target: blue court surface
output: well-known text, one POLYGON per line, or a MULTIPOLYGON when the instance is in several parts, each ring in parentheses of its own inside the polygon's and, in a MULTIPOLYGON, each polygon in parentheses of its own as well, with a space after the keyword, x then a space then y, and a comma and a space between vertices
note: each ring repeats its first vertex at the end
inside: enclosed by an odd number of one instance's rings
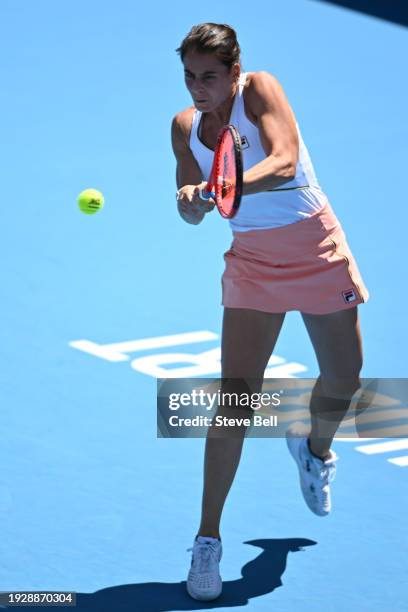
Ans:
MULTIPOLYGON (((368 447, 388 440, 336 440, 333 445, 340 458, 333 488, 333 514, 323 519, 311 514, 301 496, 296 468, 282 439, 248 439, 225 507, 222 524, 224 592, 218 601, 199 604, 186 594, 185 585, 201 504, 204 439, 162 439, 156 432, 156 377, 190 374, 193 360, 201 364, 200 377, 219 375, 222 255, 232 241, 228 225, 215 212, 197 227, 180 220, 175 205, 175 165, 170 142, 171 117, 191 103, 183 82, 182 65, 174 50, 193 24, 208 21, 229 23, 238 30, 245 71, 268 70, 280 80, 294 110, 320 182, 344 228, 371 297, 359 308, 365 355, 362 377, 408 377, 405 263, 408 223, 405 189, 407 128, 406 27, 328 3, 309 0, 193 3, 182 0, 167 4, 95 1, 5 0, 0 4, 2 221, 1 348, 0 591, 76 591, 78 611, 166 611, 243 608, 270 611, 367 612, 408 610, 407 578, 408 438, 399 439, 399 445, 368 447), (101 190, 106 198, 103 210, 92 217, 80 213, 75 199, 80 191, 90 186, 101 190)), ((317 377, 316 358, 299 313, 291 312, 287 316, 267 375, 273 377, 317 377)))

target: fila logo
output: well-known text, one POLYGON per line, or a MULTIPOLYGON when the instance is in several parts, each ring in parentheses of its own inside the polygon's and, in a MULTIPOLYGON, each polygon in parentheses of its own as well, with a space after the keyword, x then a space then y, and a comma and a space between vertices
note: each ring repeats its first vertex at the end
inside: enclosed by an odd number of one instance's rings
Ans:
POLYGON ((245 136, 241 136, 241 145, 244 150, 250 146, 246 136, 244 135, 245 136))
POLYGON ((356 296, 354 290, 352 289, 348 289, 350 290, 343 291, 342 294, 345 302, 348 303, 352 302, 352 301, 356 300, 356 296))

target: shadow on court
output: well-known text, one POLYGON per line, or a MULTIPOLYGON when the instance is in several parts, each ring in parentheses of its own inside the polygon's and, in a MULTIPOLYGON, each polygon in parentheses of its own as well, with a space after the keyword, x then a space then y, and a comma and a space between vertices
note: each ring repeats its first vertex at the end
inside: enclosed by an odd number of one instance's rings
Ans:
MULTIPOLYGON (((75 610, 82 610, 104 612, 162 612, 176 610, 195 610, 248 605, 249 600, 272 592, 283 584, 281 579, 287 564, 288 553, 302 551, 305 547, 316 545, 315 541, 302 538, 291 538, 289 539, 263 539, 251 540, 244 543, 262 549, 258 556, 244 565, 241 572, 241 578, 224 582, 222 595, 212 602, 199 602, 194 600, 187 594, 185 581, 173 583, 152 582, 119 586, 103 589, 92 594, 77 594, 77 605, 75 610)), ((188 571, 189 559, 184 570, 188 571)))
MULTIPOLYGON (((197 610, 248 605, 250 599, 262 596, 272 592, 283 584, 281 578, 286 568, 288 553, 303 551, 305 547, 316 545, 315 541, 302 538, 290 538, 288 539, 264 539, 250 540, 243 543, 262 549, 258 556, 244 565, 241 572, 241 578, 223 582, 223 591, 221 596, 212 602, 199 602, 192 599, 186 592, 186 582, 171 583, 153 582, 117 586, 103 589, 91 594, 77 593, 77 604, 73 609, 80 611, 117 612, 165 612, 187 610, 197 610)), ((27 610, 39 610, 35 606, 23 607, 27 610)), ((190 556, 184 568, 187 573, 190 560, 190 556)), ((47 606, 47 609, 58 609, 54 606, 47 606)))

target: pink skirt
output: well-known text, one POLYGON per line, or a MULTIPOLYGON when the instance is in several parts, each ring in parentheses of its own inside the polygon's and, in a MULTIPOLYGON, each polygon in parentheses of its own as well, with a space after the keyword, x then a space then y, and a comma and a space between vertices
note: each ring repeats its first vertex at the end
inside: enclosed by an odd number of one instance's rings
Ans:
POLYGON ((222 303, 225 307, 253 309, 273 313, 290 311, 294 310, 311 314, 325 314, 353 307, 368 300, 369 294, 346 240, 344 232, 330 205, 327 201, 323 208, 307 219, 277 228, 233 233, 234 238, 230 249, 224 254, 225 270, 222 279, 222 303))

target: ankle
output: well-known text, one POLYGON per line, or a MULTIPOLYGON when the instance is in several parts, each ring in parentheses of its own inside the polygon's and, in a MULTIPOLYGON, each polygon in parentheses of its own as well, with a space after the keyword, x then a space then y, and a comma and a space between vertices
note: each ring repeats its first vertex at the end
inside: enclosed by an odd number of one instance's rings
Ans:
POLYGON ((330 448, 327 453, 324 453, 320 455, 313 451, 313 450, 311 447, 310 439, 311 438, 307 437, 307 445, 310 452, 313 456, 323 461, 329 458, 331 455, 330 448))
POLYGON ((221 541, 221 537, 219 533, 220 532, 209 530, 199 530, 196 535, 195 539, 197 539, 199 536, 204 537, 208 537, 215 538, 221 541))

